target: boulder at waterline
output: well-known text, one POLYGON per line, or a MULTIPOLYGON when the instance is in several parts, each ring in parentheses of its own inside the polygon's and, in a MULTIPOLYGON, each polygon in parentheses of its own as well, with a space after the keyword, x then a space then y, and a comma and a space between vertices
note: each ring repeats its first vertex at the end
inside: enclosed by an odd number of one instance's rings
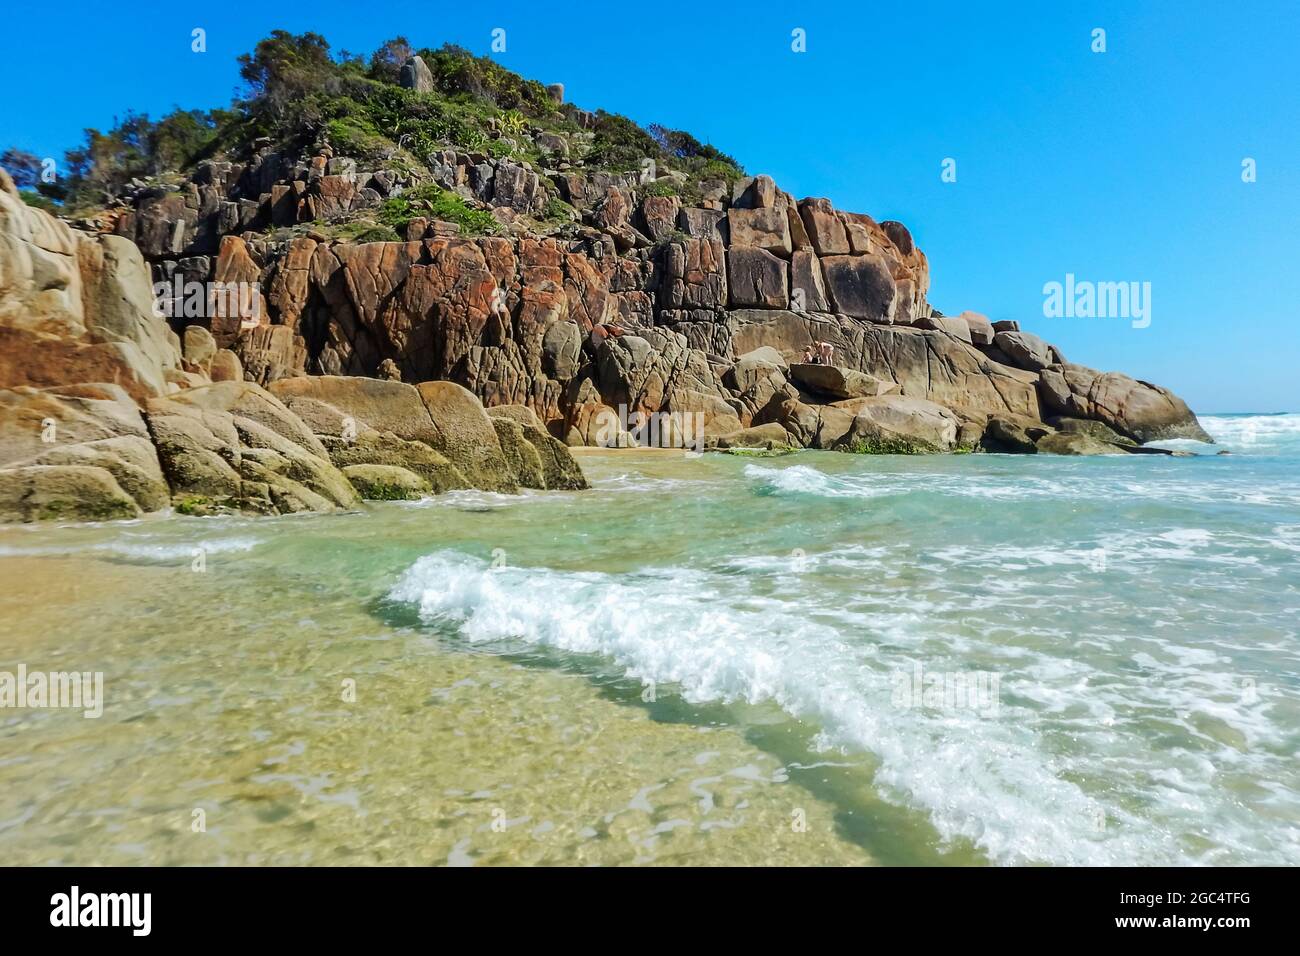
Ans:
POLYGON ((366 464, 347 465, 341 470, 364 500, 416 500, 431 493, 431 486, 427 480, 404 468, 386 465, 366 464))
POLYGON ((1128 453, 1124 448, 1113 443, 1100 440, 1084 433, 1054 432, 1041 437, 1036 444, 1038 452, 1061 455, 1122 455, 1128 453))
POLYGON ((853 400, 854 417, 851 428, 835 445, 835 449, 863 453, 912 454, 951 451, 956 445, 961 421, 951 410, 926 400, 898 395, 886 395, 853 400))
POLYGON ((0 469, 0 520, 29 522, 45 520, 96 521, 138 517, 141 513, 139 506, 120 486, 112 474, 104 468, 79 465, 33 465, 14 468, 0 469))

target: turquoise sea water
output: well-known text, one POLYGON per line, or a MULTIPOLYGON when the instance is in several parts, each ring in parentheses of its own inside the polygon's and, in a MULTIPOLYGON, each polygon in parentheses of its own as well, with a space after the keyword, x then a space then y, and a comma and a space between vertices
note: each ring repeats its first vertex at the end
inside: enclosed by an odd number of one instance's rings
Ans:
POLYGON ((582 458, 595 490, 582 494, 461 494, 338 516, 273 519, 154 519, 123 525, 0 529, 0 567, 7 572, 0 665, 101 667, 109 675, 105 718, 95 722, 62 712, 0 715, 0 851, 31 862, 830 862, 1049 864, 1297 864, 1300 851, 1300 415, 1205 417, 1227 456, 1065 458, 1038 456, 859 457, 809 451, 777 458, 606 453, 582 458), (186 840, 191 803, 226 827, 206 844, 186 840), (516 843, 494 844, 488 804, 500 800, 516 843), (384 842, 399 820, 421 820, 414 842, 384 842), (337 686, 359 673, 360 705, 340 705, 337 686), (787 836, 805 811, 815 840, 787 836))

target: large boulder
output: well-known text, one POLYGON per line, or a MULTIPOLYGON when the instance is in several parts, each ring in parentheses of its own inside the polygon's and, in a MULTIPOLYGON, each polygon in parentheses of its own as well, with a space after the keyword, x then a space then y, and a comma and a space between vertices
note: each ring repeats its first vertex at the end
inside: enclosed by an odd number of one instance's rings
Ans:
POLYGON ((723 381, 732 391, 743 394, 759 382, 770 377, 775 373, 782 374, 787 370, 789 364, 780 352, 769 346, 763 346, 738 357, 733 365, 724 373, 723 381))
POLYGON ((436 448, 437 433, 420 393, 414 386, 394 381, 357 377, 323 375, 286 378, 271 383, 268 390, 291 410, 310 423, 316 434, 340 434, 339 428, 347 427, 349 418, 353 434, 368 428, 381 432, 391 432, 403 440, 423 442, 436 448), (330 417, 341 412, 345 419, 335 424, 330 417))
POLYGON ((1030 333, 1018 331, 995 332, 993 343, 1011 362, 1015 367, 1036 372, 1052 364, 1055 360, 1051 346, 1039 337, 1030 333))
MULTIPOLYGON (((530 444, 537 457, 541 471, 541 484, 526 487, 537 487, 549 490, 582 490, 590 487, 577 462, 564 444, 547 433, 535 413, 525 406, 501 406, 487 409, 500 438, 503 433, 498 421, 505 420, 519 426, 522 439, 530 444)), ((506 441, 502 440, 504 450, 506 441)))
POLYGON ((220 383, 148 401, 145 416, 176 508, 186 513, 209 513, 232 510, 267 513, 326 512, 355 506, 358 497, 347 479, 331 462, 321 442, 302 421, 273 396, 251 383, 220 383))
POLYGON ((974 344, 974 339, 972 327, 964 318, 957 318, 938 316, 930 316, 917 319, 911 323, 916 327, 921 329, 941 331, 953 336, 966 343, 974 344))
POLYGON ((775 422, 742 429, 719 437, 716 441, 716 446, 721 449, 744 448, 777 449, 790 447, 792 442, 790 434, 779 424, 775 422))
POLYGON ((407 500, 418 499, 430 493, 431 487, 427 480, 407 469, 395 466, 372 464, 356 464, 346 466, 341 470, 364 500, 407 500))
POLYGON ((720 309, 726 307, 728 300, 728 288, 723 245, 720 239, 699 238, 668 244, 664 260, 664 276, 660 289, 660 301, 665 309, 694 308, 720 309))
POLYGON ((687 388, 674 389, 669 395, 666 407, 675 420, 679 433, 671 444, 676 447, 693 445, 703 438, 714 437, 740 430, 742 424, 737 410, 718 395, 687 388))
POLYGON ((791 308, 800 312, 830 312, 831 308, 830 300, 827 294, 820 261, 815 254, 807 250, 798 250, 793 253, 791 260, 791 308))
POLYGON ((835 399, 845 399, 883 395, 897 388, 895 383, 882 381, 872 376, 856 370, 827 365, 798 363, 789 366, 789 375, 797 384, 813 392, 835 399))
POLYGON ((65 223, 23 202, 7 173, 0 171, 0 387, 54 387, 83 382, 117 383, 138 400, 168 392, 165 371, 180 366, 179 341, 155 311, 149 272, 135 243, 117 236, 88 236, 72 231, 65 223))
POLYGON ((983 447, 988 451, 995 452, 1031 454, 1037 452, 1037 441, 1054 430, 1044 423, 1014 415, 999 415, 989 419, 984 430, 982 438, 983 447))
POLYGON ((848 237, 843 224, 829 201, 823 198, 808 198, 798 202, 798 210, 808 236, 817 255, 821 257, 849 254, 851 250, 848 237))
POLYGON ((733 208, 727 216, 727 227, 732 247, 747 247, 765 250, 783 258, 789 258, 792 252, 792 245, 788 219, 784 209, 773 207, 760 208, 733 208))
POLYGON ((815 339, 832 343, 837 365, 863 372, 883 382, 896 382, 900 394, 932 401, 978 419, 1004 412, 1042 420, 1037 374, 993 362, 975 348, 941 332, 861 322, 845 317, 803 315, 783 310, 738 310, 729 314, 729 327, 734 350, 743 352, 767 345, 786 355, 797 354, 815 339))
POLYGON ((951 451, 956 446, 961 420, 947 408, 925 400, 898 395, 886 395, 853 400, 852 410, 856 413, 851 428, 835 446, 842 450, 870 453, 908 454, 951 451))
POLYGON ((112 475, 118 485, 134 502, 141 512, 153 512, 167 507, 170 503, 170 491, 161 469, 156 451, 150 440, 132 434, 88 442, 55 446, 18 466, 82 466, 102 469, 112 475))
POLYGON ((961 313, 957 318, 966 323, 970 341, 976 346, 988 346, 993 344, 996 333, 994 326, 987 317, 979 313, 968 310, 961 313))
MULTIPOLYGON (((312 376, 283 379, 271 385, 272 391, 312 423, 318 434, 341 435, 346 431, 355 436, 366 430, 392 434, 402 441, 419 442, 435 450, 453 466, 470 487, 513 494, 520 484, 503 448, 496 429, 479 399, 464 387, 445 381, 426 382, 416 386, 385 380, 330 376, 312 376)), ((558 453, 548 446, 547 454, 553 458, 558 453)), ((358 463, 353 452, 348 463, 358 463)), ((395 460, 374 463, 397 464, 395 460)))
POLYGON ((426 483, 428 492, 438 494, 453 490, 467 489, 472 487, 465 475, 441 454, 422 442, 405 440, 390 432, 378 432, 367 428, 354 436, 350 432, 346 435, 334 434, 318 436, 327 449, 331 462, 346 474, 352 466, 371 465, 410 472, 420 477, 426 483))
POLYGON ((33 465, 14 468, 0 468, 0 521, 20 521, 29 522, 43 520, 96 521, 138 517, 141 512, 135 501, 124 491, 111 473, 104 468, 82 465, 33 465))
POLYGON ((222 412, 251 420, 318 457, 326 457, 325 450, 309 426, 272 393, 251 382, 222 382, 184 391, 171 396, 170 401, 215 412, 222 412))
POLYGON ((399 75, 400 85, 420 93, 428 93, 434 90, 433 74, 421 56, 416 55, 408 58, 402 66, 399 75))
POLYGON ((182 340, 183 344, 183 357, 187 365, 199 367, 209 369, 218 349, 216 342, 208 329, 202 326, 192 325, 185 328, 182 340))
POLYGON ((1051 432, 1038 439, 1035 449, 1040 453, 1080 456, 1128 454, 1126 450, 1117 444, 1101 440, 1080 432, 1051 432))
MULTIPOLYGON (((141 512, 156 511, 169 505, 169 491, 142 416, 125 391, 118 386, 89 384, 49 390, 22 388, 0 390, 0 468, 57 467, 85 467, 106 470, 141 512)), ((59 495, 64 496, 75 488, 84 488, 98 497, 102 482, 64 482, 59 495)), ((30 473, 29 478, 38 479, 43 475, 55 479, 64 473, 53 470, 30 473)))
POLYGON ((418 393, 429 414, 433 431, 429 444, 444 455, 463 472, 475 487, 485 490, 515 494, 518 486, 503 452, 492 421, 477 398, 465 388, 452 382, 436 381, 422 383, 417 386, 418 393))
POLYGON ((1080 365, 1067 364, 1045 367, 1040 373, 1043 404, 1050 411, 1062 416, 1092 419, 1103 423, 1123 435, 1142 443, 1177 438, 1184 438, 1207 442, 1213 441, 1183 400, 1165 388, 1117 373, 1103 373, 1080 365))
POLYGON ((119 236, 103 235, 92 239, 80 237, 78 255, 87 330, 91 342, 117 345, 130 364, 129 376, 157 392, 165 391, 161 378, 163 369, 178 367, 180 358, 177 337, 155 311, 155 302, 149 267, 134 242, 119 236))
POLYGON ((1136 442, 1132 439, 1119 433, 1109 426, 1100 421, 1062 416, 1057 416, 1049 419, 1047 424, 1056 430, 1067 433, 1077 433, 1086 434, 1100 441, 1108 442, 1129 447, 1136 447, 1136 442))
POLYGON ((515 482, 522 487, 536 489, 545 489, 546 485, 541 460, 536 448, 528 441, 524 434, 524 426, 517 421, 508 418, 490 417, 491 423, 496 432, 501 449, 515 482))

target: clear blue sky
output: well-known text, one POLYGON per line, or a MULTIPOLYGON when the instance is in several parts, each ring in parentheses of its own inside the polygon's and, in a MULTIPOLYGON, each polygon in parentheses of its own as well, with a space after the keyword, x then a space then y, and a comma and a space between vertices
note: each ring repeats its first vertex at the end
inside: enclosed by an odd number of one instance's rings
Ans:
POLYGON ((226 105, 239 81, 235 58, 274 28, 322 32, 335 48, 367 53, 390 36, 404 34, 417 46, 454 42, 487 55, 493 27, 508 31, 503 65, 544 82, 563 81, 572 101, 687 130, 735 155, 752 172, 768 172, 794 196, 829 196, 837 207, 905 221, 931 260, 933 304, 951 314, 970 307, 996 318, 1015 318, 1059 345, 1070 360, 1127 373, 1173 387, 1200 412, 1300 410, 1300 3, 1290 2, 891 2, 702 4, 671 1, 577 6, 536 3, 375 5, 356 2, 222 6, 182 11, 171 5, 73 2, 11 5, 0 41, 0 141, 59 158, 87 126, 107 127, 128 108, 157 115, 171 108, 226 105), (1070 272, 1083 280, 1152 282, 1152 323, 1137 330, 1125 319, 1043 318, 1042 286, 1070 272), (193 27, 207 29, 208 53, 189 52, 193 27), (940 182, 941 161, 957 159, 957 183, 940 182), (1257 160, 1258 182, 1241 182, 1242 158, 1257 160), (807 53, 791 52, 791 30, 807 30, 807 53), (1091 30, 1107 30, 1107 53, 1091 52, 1091 30))

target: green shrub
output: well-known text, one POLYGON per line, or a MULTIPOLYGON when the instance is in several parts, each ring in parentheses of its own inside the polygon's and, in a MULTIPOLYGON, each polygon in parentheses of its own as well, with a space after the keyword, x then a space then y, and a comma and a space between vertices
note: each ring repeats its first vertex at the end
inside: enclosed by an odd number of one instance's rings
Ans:
POLYGON ((356 242, 360 243, 381 242, 394 242, 403 241, 402 237, 394 230, 386 226, 374 226, 359 233, 356 237, 356 242))
POLYGON ((470 208, 458 195, 442 189, 435 184, 427 183, 407 191, 401 195, 387 199, 380 208, 378 217, 379 222, 403 233, 407 224, 411 219, 422 216, 427 218, 457 223, 463 234, 470 235, 494 234, 499 231, 499 224, 489 211, 470 208))
POLYGON ((598 111, 592 146, 587 157, 588 163, 619 171, 639 170, 646 158, 662 163, 667 158, 656 141, 644 130, 627 117, 598 111))
POLYGON ((576 217, 576 211, 572 205, 552 195, 548 200, 542 211, 540 219, 547 221, 570 221, 576 217))
POLYGON ((58 215, 61 207, 51 199, 36 192, 28 190, 21 190, 19 193, 20 198, 29 206, 43 210, 53 215, 58 215))
POLYGON ((447 44, 437 50, 423 49, 419 54, 429 67, 437 89, 447 95, 463 93, 492 104, 504 110, 518 110, 531 115, 548 115, 556 111, 542 83, 526 79, 506 69, 488 57, 479 57, 458 46, 447 44))
POLYGON ((672 179, 667 177, 662 179, 656 180, 644 186, 642 190, 646 196, 666 197, 679 195, 680 191, 679 184, 672 179))
POLYGON ((338 153, 366 160, 375 160, 386 158, 395 149, 392 141, 381 135, 367 121, 350 118, 329 120, 326 124, 326 131, 331 145, 338 153))

